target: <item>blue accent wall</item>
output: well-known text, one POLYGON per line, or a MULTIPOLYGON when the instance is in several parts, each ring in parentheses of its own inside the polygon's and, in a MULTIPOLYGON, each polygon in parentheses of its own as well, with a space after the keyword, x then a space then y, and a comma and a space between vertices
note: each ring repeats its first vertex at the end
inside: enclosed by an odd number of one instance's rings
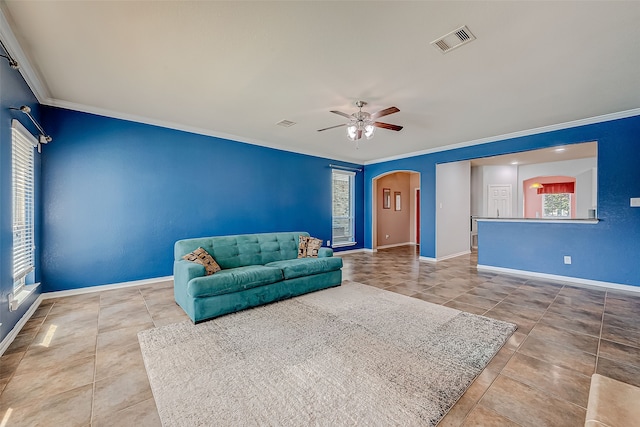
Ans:
MULTIPOLYGON (((51 107, 43 107, 43 120, 54 141, 45 148, 42 167, 43 189, 42 281, 45 291, 57 291, 172 275, 174 242, 179 239, 217 235, 302 230, 325 241, 331 239, 331 163, 352 167, 363 166, 154 126, 51 107)), ((363 172, 356 174, 356 238, 360 243, 355 248, 363 248, 363 172)))
MULTIPOLYGON (((30 307, 39 295, 39 289, 35 292, 14 312, 9 312, 9 294, 13 292, 12 255, 12 184, 11 171, 12 137, 11 124, 13 119, 18 119, 33 135, 38 135, 37 131, 25 114, 18 111, 9 110, 10 107, 17 108, 23 105, 29 106, 32 110, 32 114, 38 121, 40 116, 39 106, 35 97, 19 72, 9 67, 8 63, 4 58, 0 58, 0 324, 0 342, 6 337, 30 307)), ((40 205, 40 155, 36 154, 35 161, 35 176, 36 228, 35 243, 37 249, 40 245, 40 218, 38 209, 40 205)), ((36 248, 36 265, 35 279, 40 280, 39 256, 36 248)))
POLYGON ((561 145, 598 140, 598 216, 601 221, 593 225, 501 223, 480 223, 479 228, 479 264, 600 281, 640 286, 640 208, 630 208, 630 198, 640 196, 640 115, 628 118, 615 120, 451 150, 365 166, 365 247, 372 248, 371 222, 372 179, 379 175, 396 170, 413 170, 421 173, 421 256, 435 258, 436 207, 435 194, 435 164, 511 153, 561 145), (563 255, 572 255, 572 265, 563 265, 563 255))

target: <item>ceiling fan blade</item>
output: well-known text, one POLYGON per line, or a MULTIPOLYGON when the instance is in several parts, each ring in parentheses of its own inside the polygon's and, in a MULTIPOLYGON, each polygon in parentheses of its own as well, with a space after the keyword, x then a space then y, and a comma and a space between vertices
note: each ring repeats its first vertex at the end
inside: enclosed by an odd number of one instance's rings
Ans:
POLYGON ((334 126, 333 126, 317 130, 319 132, 323 131, 340 127, 346 126, 348 124, 342 124, 334 126))
POLYGON ((375 120, 375 119, 388 115, 399 112, 400 111, 397 107, 393 106, 382 110, 375 113, 371 115, 371 118, 375 120))
POLYGON ((352 115, 338 111, 332 110, 329 112, 336 114, 337 114, 344 117, 349 119, 353 119, 353 115, 352 115))
POLYGON ((402 126, 391 124, 380 122, 374 122, 373 125, 380 128, 384 128, 390 130, 397 131, 399 131, 404 128, 402 126))

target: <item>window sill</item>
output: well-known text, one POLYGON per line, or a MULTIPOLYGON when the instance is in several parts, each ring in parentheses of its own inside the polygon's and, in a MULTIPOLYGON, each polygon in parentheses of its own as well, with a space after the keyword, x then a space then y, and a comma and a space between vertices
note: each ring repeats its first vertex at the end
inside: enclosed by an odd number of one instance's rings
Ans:
POLYGON ((26 285, 15 295, 9 300, 9 307, 10 311, 16 311, 27 299, 31 294, 33 294, 40 285, 40 283, 34 283, 36 284, 26 285))
POLYGON ((345 243, 335 244, 330 247, 334 248, 337 248, 353 246, 357 245, 357 242, 349 242, 345 243))

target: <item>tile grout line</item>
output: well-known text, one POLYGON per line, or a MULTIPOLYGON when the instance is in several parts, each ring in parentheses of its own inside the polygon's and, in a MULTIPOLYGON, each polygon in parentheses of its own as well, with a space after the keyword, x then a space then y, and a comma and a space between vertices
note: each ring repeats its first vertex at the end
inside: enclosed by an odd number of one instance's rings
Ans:
POLYGON ((149 307, 146 299, 139 286, 137 289, 141 296, 143 300, 144 306, 145 304, 145 309, 147 312, 155 328, 157 328, 156 322, 155 321, 149 309, 149 307))
POLYGON ((98 345, 99 330, 101 313, 102 313, 102 303, 103 294, 100 292, 98 302, 98 314, 96 318, 96 339, 94 357, 94 367, 92 389, 91 408, 90 413, 90 417, 89 426, 93 425, 95 405, 96 389, 97 363, 98 365, 98 353, 97 349, 98 345))
POLYGON ((602 314, 601 319, 600 330, 598 340, 598 344, 596 352, 596 360, 594 368, 594 374, 597 373, 598 364, 600 356, 599 357, 602 338, 602 334, 604 325, 604 321, 608 296, 608 290, 605 290, 605 295, 602 314))

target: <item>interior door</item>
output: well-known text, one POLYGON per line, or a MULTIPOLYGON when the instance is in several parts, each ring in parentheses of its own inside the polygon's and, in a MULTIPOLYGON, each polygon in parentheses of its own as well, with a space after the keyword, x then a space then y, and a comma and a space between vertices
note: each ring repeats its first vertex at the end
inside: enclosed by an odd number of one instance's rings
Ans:
POLYGON ((488 206, 487 217, 511 217, 512 215, 511 209, 512 203, 512 191, 510 183, 509 185, 488 185, 488 206))

